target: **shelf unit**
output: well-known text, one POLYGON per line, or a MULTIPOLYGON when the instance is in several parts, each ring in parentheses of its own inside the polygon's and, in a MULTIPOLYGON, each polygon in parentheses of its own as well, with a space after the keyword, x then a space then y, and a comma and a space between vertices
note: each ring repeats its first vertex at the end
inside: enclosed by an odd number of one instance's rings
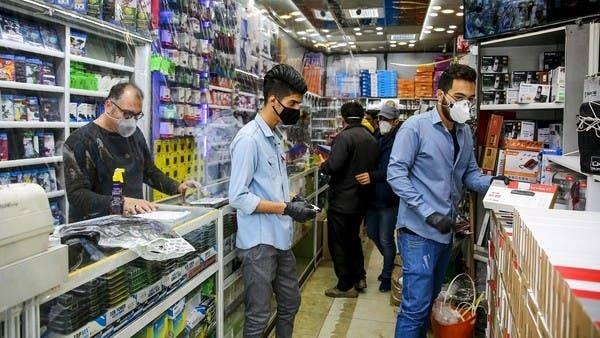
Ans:
POLYGON ((46 157, 34 158, 14 160, 0 161, 0 169, 20 167, 38 165, 50 164, 55 163, 59 163, 63 161, 63 156, 54 156, 52 157, 46 157))
POLYGON ((566 108, 564 103, 526 103, 524 104, 497 104, 481 105, 479 110, 486 111, 496 111, 519 110, 537 110, 558 109, 562 109, 566 108))
POLYGON ((83 63, 84 64, 96 66, 108 69, 124 72, 130 73, 134 73, 134 67, 119 64, 95 59, 87 57, 75 55, 70 56, 71 61, 83 63))
POLYGON ((65 129, 65 122, 46 122, 24 121, 0 121, 0 129, 65 129))
POLYGON ((586 211, 600 211, 600 175, 596 175, 584 173, 581 171, 580 162, 580 157, 576 155, 566 155, 564 156, 549 156, 547 157, 549 161, 571 170, 581 174, 587 177, 586 207, 586 211))
POLYGON ((37 84, 24 83, 20 82, 10 81, 0 81, 0 88, 7 89, 17 90, 38 92, 47 93, 64 93, 66 89, 62 86, 56 86, 37 84))
POLYGON ((211 85, 209 87, 210 90, 214 90, 229 93, 233 93, 233 89, 224 87, 217 86, 211 85))
POLYGON ((25 43, 20 43, 12 41, 6 40, 0 40, 0 48, 15 50, 30 53, 57 58, 65 58, 65 53, 60 51, 56 51, 46 48, 33 46, 25 43))
POLYGON ((87 97, 104 98, 108 97, 109 91, 98 91, 79 89, 71 89, 69 93, 73 96, 83 96, 87 97))

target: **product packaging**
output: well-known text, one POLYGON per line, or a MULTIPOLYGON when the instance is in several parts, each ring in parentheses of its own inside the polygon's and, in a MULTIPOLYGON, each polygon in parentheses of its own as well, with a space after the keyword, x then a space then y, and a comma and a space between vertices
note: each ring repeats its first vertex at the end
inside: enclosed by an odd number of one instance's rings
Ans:
POLYGON ((4 161, 9 160, 9 154, 8 137, 7 133, 3 132, 0 132, 0 161, 4 161))
POLYGON ((557 67, 550 72, 551 83, 553 86, 560 85, 564 86, 566 83, 566 74, 565 67, 557 67))
POLYGON ((514 181, 507 186, 499 181, 494 181, 488 190, 483 200, 484 207, 491 210, 513 212, 515 207, 530 207, 546 209, 550 209, 554 204, 557 192, 557 187, 552 185, 532 184, 514 181))
POLYGON ((14 95, 13 98, 14 116, 14 120, 17 121, 27 121, 27 117, 28 105, 27 97, 20 95, 14 95))
POLYGON ((0 54, 0 81, 15 81, 15 70, 14 55, 6 54, 0 54))
POLYGON ((71 9, 73 9, 73 1, 75 0, 54 0, 56 4, 64 8, 71 9))
POLYGON ((598 128, 588 128, 592 123, 596 123, 600 117, 600 103, 596 102, 588 102, 582 104, 580 108, 580 121, 578 127, 578 144, 580 155, 580 164, 582 172, 596 175, 600 174, 600 139, 598 136, 598 128))
POLYGON ((4 94, 0 95, 0 120, 5 121, 13 121, 15 120, 15 116, 13 100, 13 95, 7 94, 4 94))
POLYGON ((562 167, 556 165, 549 161, 548 156, 558 156, 562 155, 562 150, 558 149, 543 149, 540 153, 541 162, 540 163, 539 175, 539 179, 538 179, 541 184, 552 184, 553 177, 556 172, 563 170, 562 167))
POLYGON ((114 0, 115 6, 115 21, 119 21, 125 27, 135 29, 136 25, 137 9, 138 4, 138 0, 114 0))
POLYGON ((504 122, 504 130, 503 139, 526 140, 533 141, 535 137, 535 130, 536 124, 532 121, 508 120, 504 122))
POLYGON ((74 55, 85 56, 86 54, 86 48, 87 34, 81 32, 75 31, 72 30, 70 36, 70 46, 71 54, 74 55))
POLYGON ((61 121, 61 117, 58 98, 52 97, 40 97, 39 101, 40 103, 40 119, 43 121, 61 121))
POLYGON ((564 52, 560 52, 556 51, 558 52, 544 52, 543 55, 543 70, 548 71, 549 71, 556 68, 557 67, 566 65, 565 64, 565 54, 564 52))
POLYGON ((521 83, 519 89, 519 103, 545 103, 549 102, 550 94, 550 85, 529 84, 521 83))
POLYGON ((42 60, 35 58, 27 58, 26 61, 26 83, 33 84, 40 84, 42 77, 42 60))
POLYGON ((508 56, 482 56, 482 73, 508 73, 508 60, 509 60, 508 56))
POLYGON ((559 102, 561 103, 565 102, 566 96, 566 89, 564 85, 552 85, 550 102, 559 102))
POLYGON ((506 151, 503 149, 499 149, 498 154, 497 164, 496 169, 495 171, 496 175, 504 175, 504 171, 506 158, 506 151))
POLYGON ((56 51, 62 51, 59 40, 58 35, 55 29, 53 28, 46 27, 45 25, 41 25, 39 28, 43 43, 45 48, 56 51))
POLYGON ((549 148, 550 142, 550 129, 548 128, 538 128, 537 132, 537 136, 536 140, 544 143, 544 148, 549 148))
POLYGON ((40 110, 38 98, 39 97, 33 96, 29 97, 27 97, 27 121, 40 121, 40 110))
MULTIPOLYGON (((9 172, 0 172, 0 185, 6 185, 11 184, 11 173, 9 172)), ((0 146, 1 148, 2 137, 1 133, 0 136, 0 146)), ((2 157, 1 149, 0 150, 0 162, 2 159, 1 155, 2 157)))
POLYGON ((505 91, 495 91, 494 94, 494 104, 506 104, 506 95, 505 91))
POLYGON ((73 0, 73 10, 77 12, 82 14, 86 14, 88 11, 88 0, 73 0))
POLYGON ((540 84, 550 84, 550 73, 547 71, 539 71, 535 74, 537 74, 537 83, 540 84))
POLYGON ((510 85, 510 76, 508 73, 502 74, 488 74, 484 73, 482 76, 482 90, 502 90, 510 85))
POLYGON ((507 89, 506 92, 506 103, 509 104, 517 104, 518 102, 519 93, 519 89, 507 89))
POLYGON ((503 124, 504 118, 500 115, 492 114, 488 122, 485 143, 485 147, 490 147, 497 148, 499 145, 503 130, 503 124))
POLYGON ((44 133, 43 136, 43 143, 42 156, 45 157, 50 157, 55 156, 56 152, 55 142, 54 135, 53 133, 44 133))
POLYGON ((483 91, 481 97, 481 104, 484 105, 489 105, 494 104, 496 96, 495 93, 497 92, 493 91, 483 91))
POLYGON ((518 89, 519 88, 521 83, 532 84, 537 84, 538 82, 538 72, 534 71, 513 71, 512 74, 512 83, 511 87, 514 88, 518 89))
POLYGON ((498 152, 498 148, 489 147, 485 147, 483 153, 481 168, 484 172, 485 173, 489 175, 495 175, 495 171, 497 162, 498 152))
POLYGON ((34 146, 34 133, 31 131, 25 131, 23 134, 22 145, 23 143, 23 154, 24 158, 34 158, 38 156, 38 155, 35 151, 35 149, 39 146, 34 146))
POLYGON ((20 22, 21 27, 21 31, 23 38, 24 42, 30 45, 37 47, 43 47, 43 41, 39 29, 38 25, 31 22, 25 21, 20 22))
POLYGON ((504 175, 514 180, 526 182, 535 182, 538 180, 539 166, 539 153, 543 146, 543 143, 534 141, 512 140, 504 140, 504 144, 506 156, 504 171, 504 175))
POLYGON ((587 76, 584 81, 583 103, 594 101, 600 101, 600 76, 595 75, 593 76, 587 76))
POLYGON ((48 61, 44 61, 42 64, 41 73, 41 84, 45 85, 49 85, 53 86, 56 85, 56 80, 54 67, 53 63, 48 61))
POLYGON ((0 35, 3 40, 7 40, 22 43, 23 41, 23 37, 21 31, 21 27, 18 19, 14 17, 4 14, 0 14, 0 35))
POLYGON ((549 124, 549 136, 548 140, 550 149, 562 149, 562 124, 560 123, 549 124))
POLYGON ((24 83, 27 82, 27 58, 24 56, 15 56, 15 81, 24 83))

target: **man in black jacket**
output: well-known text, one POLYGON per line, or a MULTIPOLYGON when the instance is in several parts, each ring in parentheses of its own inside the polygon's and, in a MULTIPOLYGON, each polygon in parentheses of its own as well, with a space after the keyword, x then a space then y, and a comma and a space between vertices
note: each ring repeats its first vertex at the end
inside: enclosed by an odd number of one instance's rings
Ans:
POLYGON ((368 236, 372 240, 383 257, 383 268, 379 278, 381 282, 379 289, 383 293, 391 290, 391 275, 397 250, 394 237, 399 202, 399 198, 392 190, 386 179, 389 160, 395 137, 400 125, 399 118, 399 112, 395 107, 388 105, 383 105, 379 117, 379 134, 377 141, 379 148, 379 158, 377 166, 374 170, 357 175, 356 179, 361 185, 374 186, 373 196, 370 200, 366 212, 365 222, 368 236))
POLYGON ((358 292, 366 288, 366 273, 364 269, 364 259, 359 232, 365 213, 365 208, 368 199, 371 195, 370 191, 371 187, 360 185, 355 178, 357 174, 373 170, 376 166, 378 155, 378 147, 375 139, 361 123, 364 116, 364 108, 357 102, 348 102, 341 107, 341 114, 344 120, 344 129, 338 134, 333 143, 330 156, 321 166, 321 171, 325 174, 331 176, 329 194, 328 223, 328 243, 338 281, 337 286, 325 291, 328 297, 339 297, 354 298, 358 297, 358 292))

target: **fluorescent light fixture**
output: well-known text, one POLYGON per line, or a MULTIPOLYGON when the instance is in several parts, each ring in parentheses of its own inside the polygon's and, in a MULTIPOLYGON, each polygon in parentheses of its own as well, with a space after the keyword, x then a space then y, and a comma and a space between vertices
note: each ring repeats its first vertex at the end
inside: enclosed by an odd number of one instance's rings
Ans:
POLYGON ((458 27, 455 25, 449 25, 449 28, 451 29, 455 29, 458 27))
POLYGON ((439 15, 437 14, 439 13, 433 12, 429 14, 431 17, 436 17, 439 15))
POLYGON ((296 20, 294 21, 299 22, 305 21, 308 20, 304 17, 298 17, 294 19, 296 20))
POLYGON ((430 30, 424 30, 423 33, 426 34, 430 34, 433 32, 430 30))
POLYGON ((331 34, 327 34, 326 36, 327 38, 331 38, 333 36, 331 34))
POLYGON ((379 18, 383 17, 383 8, 356 8, 354 9, 347 9, 347 14, 350 18, 355 19, 378 18, 379 18))
POLYGON ((378 32, 375 34, 379 35, 383 35, 385 33, 381 32, 378 32))
POLYGON ((314 45, 317 41, 315 40, 311 40, 314 45))
POLYGON ((389 36, 390 40, 399 41, 417 40, 417 35, 416 33, 414 34, 393 34, 389 36))
POLYGON ((293 17, 290 15, 280 15, 279 18, 285 20, 291 19, 293 17))
POLYGON ((326 21, 335 21, 335 20, 331 12, 329 11, 320 10, 316 9, 313 9, 313 13, 315 18, 319 20, 326 21))
POLYGON ((434 28, 433 26, 429 25, 424 27, 429 30, 430 30, 434 28))
POLYGON ((359 27, 354 27, 353 30, 355 31, 359 31, 362 29, 359 27))
POLYGON ((413 48, 415 45, 416 44, 409 44, 408 47, 413 48))
POLYGON ((375 48, 371 48, 371 51, 375 51, 377 49, 375 48))
POLYGON ((451 14, 455 12, 454 10, 450 9, 445 9, 441 11, 442 13, 447 14, 451 14))
POLYGON ((379 46, 378 49, 384 49, 384 47, 383 46, 379 46))
POLYGON ((456 16, 462 17, 464 14, 463 12, 458 12, 457 11, 456 16))
POLYGON ((412 43, 416 43, 416 40, 411 40, 408 42, 412 43))
POLYGON ((438 32, 442 32, 446 30, 446 29, 441 27, 437 27, 433 29, 434 31, 438 32))
POLYGON ((362 32, 356 32, 355 35, 360 36, 364 35, 363 34, 362 32))
POLYGON ((451 34, 455 32, 454 30, 446 30, 448 31, 446 32, 451 34))
POLYGON ((464 8, 464 7, 462 4, 459 8, 461 9, 459 10, 463 10, 464 8))
POLYGON ((393 44, 398 43, 396 41, 392 40, 388 42, 391 44, 393 44))
POLYGON ((407 42, 402 41, 404 42, 399 42, 399 45, 402 46, 407 45, 407 42))
POLYGON ((328 33, 330 31, 327 29, 322 29, 321 31, 325 33, 328 33))
POLYGON ((363 31, 365 33, 372 33, 375 31, 368 29, 363 31))
POLYGON ((306 32, 313 32, 316 30, 313 28, 309 28, 311 29, 306 29, 306 32))
POLYGON ((389 46, 393 48, 397 47, 397 45, 396 44, 392 44, 392 45, 389 46))
POLYGON ((312 33, 308 36, 314 37, 318 36, 321 34, 314 32, 316 33, 312 33))
POLYGON ((433 10, 437 10, 438 11, 442 9, 442 7, 440 6, 433 6, 431 7, 433 10))
POLYGON ((291 16, 300 16, 303 14, 299 11, 296 11, 289 13, 291 16))
POLYGON ((301 37, 301 40, 307 40, 307 37, 303 37, 305 36, 301 37))
POLYGON ((379 31, 383 30, 383 28, 381 27, 376 27, 376 30, 379 31))
POLYGON ((353 45, 356 43, 353 41, 349 41, 348 44, 353 45))

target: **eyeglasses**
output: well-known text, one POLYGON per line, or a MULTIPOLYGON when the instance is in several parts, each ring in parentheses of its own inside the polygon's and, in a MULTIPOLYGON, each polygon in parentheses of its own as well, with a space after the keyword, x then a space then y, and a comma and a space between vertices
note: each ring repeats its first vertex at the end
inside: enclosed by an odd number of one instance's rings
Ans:
POLYGON ((447 95, 453 99, 455 101, 460 101, 467 100, 470 104, 472 107, 476 102, 476 98, 473 98, 469 99, 465 97, 456 97, 448 93, 445 94, 447 95))
POLYGON ((117 105, 114 101, 110 100, 110 102, 114 105, 120 110, 122 111, 125 119, 129 119, 134 118, 136 121, 140 119, 144 116, 144 113, 142 112, 137 113, 133 111, 129 110, 122 109, 119 105, 117 105))

